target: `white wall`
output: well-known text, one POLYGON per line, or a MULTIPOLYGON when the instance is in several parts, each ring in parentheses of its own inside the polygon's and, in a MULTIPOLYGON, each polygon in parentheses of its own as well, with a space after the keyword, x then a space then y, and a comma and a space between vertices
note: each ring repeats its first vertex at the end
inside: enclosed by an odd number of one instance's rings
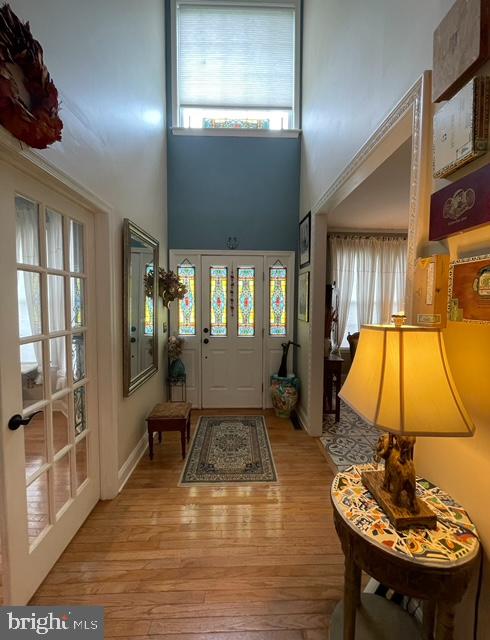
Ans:
MULTIPOLYGON (((387 114, 425 69, 432 67, 432 32, 451 6, 454 0, 379 0, 343 2, 339 0, 305 0, 303 103, 303 142, 300 216, 312 209, 334 180, 387 114)), ((466 507, 478 527, 487 558, 480 604, 479 640, 490 639, 490 579, 488 569, 488 550, 490 546, 490 517, 488 511, 490 467, 490 399, 488 395, 490 332, 489 327, 450 323, 445 334, 450 364, 464 402, 478 429, 473 439, 419 439, 416 452, 418 471, 441 485, 466 507)), ((453 259, 463 250, 487 253, 490 245, 490 225, 452 238, 448 244, 453 259)), ((456 640, 468 640, 472 637, 473 591, 458 610, 456 640)), ((489 155, 451 177, 456 179, 490 160, 489 155)), ((312 345, 302 343, 301 355, 306 363, 312 345)))
POLYGON ((102 0, 12 0, 10 4, 19 17, 30 21, 33 34, 42 43, 48 68, 59 90, 62 104, 61 116, 64 122, 63 140, 42 153, 53 164, 113 207, 112 235, 116 289, 121 296, 121 305, 116 308, 117 327, 114 346, 117 362, 117 392, 119 400, 119 439, 114 445, 117 450, 120 468, 144 433, 144 418, 154 403, 164 397, 164 378, 163 337, 160 344, 161 366, 159 373, 126 400, 122 396, 122 219, 128 217, 159 239, 162 265, 167 259, 166 228, 166 165, 164 109, 164 12, 162 0, 102 0))
POLYGON ((432 32, 452 5, 453 0, 350 0, 304 0, 303 69, 303 136, 300 216, 312 209, 329 186, 383 119, 424 71, 432 67, 432 32))

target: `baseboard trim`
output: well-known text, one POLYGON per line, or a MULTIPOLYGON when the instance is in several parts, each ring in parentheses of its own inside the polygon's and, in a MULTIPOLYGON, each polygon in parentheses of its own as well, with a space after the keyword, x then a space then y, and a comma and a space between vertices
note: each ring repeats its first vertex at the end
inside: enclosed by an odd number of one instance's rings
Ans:
POLYGON ((148 435, 145 433, 119 470, 118 475, 119 488, 118 493, 120 493, 131 476, 136 467, 148 448, 148 435))
POLYGON ((296 408, 296 415, 300 424, 300 425, 305 432, 309 434, 307 427, 307 421, 308 423, 307 417, 302 406, 298 405, 296 408))

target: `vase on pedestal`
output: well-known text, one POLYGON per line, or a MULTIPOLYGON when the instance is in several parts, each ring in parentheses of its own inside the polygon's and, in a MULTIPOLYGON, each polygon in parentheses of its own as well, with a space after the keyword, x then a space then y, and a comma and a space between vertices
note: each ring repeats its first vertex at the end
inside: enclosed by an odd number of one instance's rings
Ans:
POLYGON ((283 418, 289 418, 293 409, 296 407, 298 400, 300 383, 299 378, 293 375, 284 377, 276 375, 272 375, 270 388, 272 401, 276 416, 283 418))

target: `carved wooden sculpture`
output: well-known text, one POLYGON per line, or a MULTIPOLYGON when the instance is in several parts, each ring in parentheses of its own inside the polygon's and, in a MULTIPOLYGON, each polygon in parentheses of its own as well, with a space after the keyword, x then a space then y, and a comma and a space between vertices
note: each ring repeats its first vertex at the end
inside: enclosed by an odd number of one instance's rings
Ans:
POLYGON ((376 450, 376 460, 384 459, 385 463, 384 475, 380 472, 366 472, 362 474, 363 482, 380 503, 395 527, 400 529, 412 525, 435 526, 435 518, 426 505, 418 500, 416 494, 416 477, 413 457, 415 438, 390 434, 384 434, 379 439, 376 450))

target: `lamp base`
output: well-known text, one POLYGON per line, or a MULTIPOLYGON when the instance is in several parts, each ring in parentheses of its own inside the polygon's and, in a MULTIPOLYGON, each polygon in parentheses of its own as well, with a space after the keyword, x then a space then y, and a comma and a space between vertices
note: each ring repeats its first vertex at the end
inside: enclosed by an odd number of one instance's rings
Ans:
POLYGON ((414 513, 409 509, 405 507, 396 505, 391 494, 383 488, 384 478, 384 471, 364 471, 361 475, 362 481, 364 485, 370 492, 388 517, 393 526, 398 530, 403 530, 412 527, 423 527, 434 529, 437 527, 437 517, 425 502, 416 498, 418 509, 418 513, 414 513))

